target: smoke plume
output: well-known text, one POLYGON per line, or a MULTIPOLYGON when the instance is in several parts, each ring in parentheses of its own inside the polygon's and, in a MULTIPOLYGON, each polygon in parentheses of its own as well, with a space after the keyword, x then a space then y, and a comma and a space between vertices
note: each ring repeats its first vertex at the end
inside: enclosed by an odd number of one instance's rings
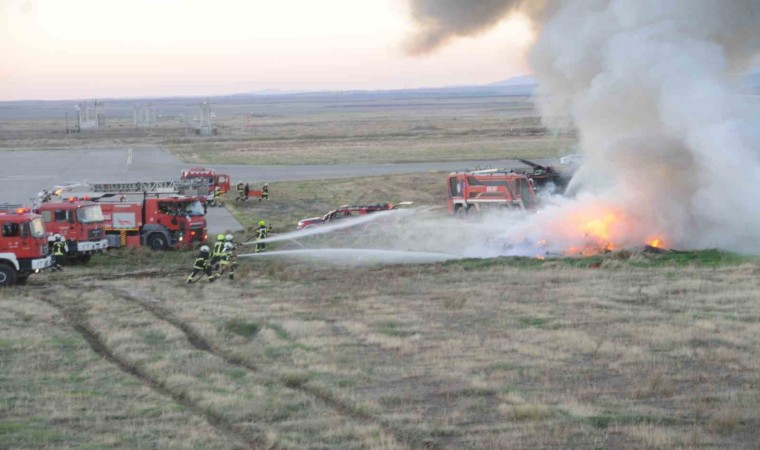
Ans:
POLYGON ((615 237, 620 245, 639 245, 652 236, 663 236, 671 246, 683 248, 717 247, 744 252, 760 252, 760 206, 757 200, 756 183, 760 178, 760 105, 740 92, 740 77, 760 51, 760 2, 756 0, 555 0, 538 1, 496 0, 462 1, 410 0, 412 14, 420 30, 409 42, 410 53, 431 51, 455 37, 477 34, 493 26, 515 10, 527 15, 533 20, 538 38, 529 56, 539 87, 537 103, 545 125, 555 128, 576 128, 585 160, 570 188, 580 194, 573 199, 558 200, 524 223, 520 235, 547 233, 556 238, 558 226, 574 214, 615 218, 615 237))

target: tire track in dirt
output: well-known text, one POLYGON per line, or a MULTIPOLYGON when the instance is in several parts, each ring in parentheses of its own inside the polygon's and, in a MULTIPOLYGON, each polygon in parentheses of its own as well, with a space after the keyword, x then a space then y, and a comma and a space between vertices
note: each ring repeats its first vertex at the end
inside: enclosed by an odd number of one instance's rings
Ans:
POLYGON ((163 396, 171 398, 175 402, 187 408, 195 414, 200 416, 219 433, 243 444, 244 448, 255 450, 262 449, 272 449, 263 436, 252 436, 249 432, 238 427, 221 414, 204 408, 193 401, 186 393, 173 390, 165 383, 153 377, 139 366, 131 363, 113 352, 103 340, 97 331, 90 324, 85 316, 86 312, 82 309, 64 305, 53 299, 52 296, 60 296, 60 293, 49 290, 40 291, 40 300, 58 310, 66 321, 87 343, 96 354, 125 373, 139 380, 155 392, 163 396))
POLYGON ((305 380, 294 379, 277 372, 273 372, 259 367, 251 362, 233 355, 228 351, 215 345, 200 334, 190 325, 177 317, 172 313, 159 305, 159 301, 129 290, 120 288, 101 286, 103 288, 127 301, 137 304, 157 318, 166 322, 183 332, 191 345, 198 350, 207 352, 231 364, 246 370, 263 375, 283 386, 309 395, 326 405, 345 417, 378 427, 395 438, 397 442, 411 449, 434 449, 441 448, 438 442, 429 437, 422 437, 398 427, 341 399, 329 392, 314 386, 307 385, 305 380))

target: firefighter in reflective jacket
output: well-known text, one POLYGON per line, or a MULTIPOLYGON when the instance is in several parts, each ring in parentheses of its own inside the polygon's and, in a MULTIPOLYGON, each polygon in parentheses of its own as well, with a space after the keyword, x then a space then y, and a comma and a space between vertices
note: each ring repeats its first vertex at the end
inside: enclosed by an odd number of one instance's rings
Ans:
POLYGON ((52 245, 53 255, 53 263, 51 267, 52 271, 63 271, 60 263, 68 252, 68 247, 66 241, 63 240, 61 234, 54 234, 54 240, 52 245))
POLYGON ((236 247, 233 235, 227 234, 225 237, 225 241, 223 246, 222 253, 219 263, 220 270, 218 272, 219 276, 221 276, 227 271, 229 271, 228 275, 229 279, 234 279, 234 274, 237 264, 235 251, 236 247))
MULTIPOLYGON (((259 225, 256 231, 256 235, 257 241, 265 239, 268 235, 271 230, 271 225, 268 229, 264 220, 260 220, 259 225)), ((253 253, 263 252, 265 250, 266 244, 257 242, 253 253)))
POLYGON ((268 200, 269 194, 269 188, 268 183, 264 183, 263 187, 262 188, 262 194, 260 198, 259 197, 259 201, 260 203, 262 199, 267 200, 268 200))
POLYGON ((194 260, 193 271, 187 279, 187 283, 189 284, 201 278, 204 274, 208 276, 209 282, 213 282, 215 278, 212 273, 210 248, 206 245, 200 247, 199 256, 194 260))
POLYGON ((239 182, 236 186, 237 194, 235 201, 239 201, 237 200, 243 201, 246 199, 244 189, 244 184, 243 182, 239 182))
POLYGON ((207 201, 208 205, 213 206, 222 206, 222 202, 221 198, 222 194, 222 188, 218 186, 216 186, 213 191, 213 196, 207 201))

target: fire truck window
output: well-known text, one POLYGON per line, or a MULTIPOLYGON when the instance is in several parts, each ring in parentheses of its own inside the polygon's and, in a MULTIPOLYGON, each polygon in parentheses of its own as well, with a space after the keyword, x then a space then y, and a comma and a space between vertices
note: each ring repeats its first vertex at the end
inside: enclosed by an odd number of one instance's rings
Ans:
POLYGON ((472 186, 474 186, 481 185, 482 183, 473 177, 467 177, 468 184, 472 186))
POLYGON ((18 224, 14 223, 2 223, 2 237, 15 237, 19 236, 20 232, 18 224))
POLYGON ((527 180, 523 179, 519 179, 519 187, 521 199, 523 200, 523 205, 527 208, 532 208, 532 198, 531 198, 529 185, 527 180))
POLYGON ((159 203, 158 208, 159 212, 164 214, 171 215, 176 215, 177 213, 177 205, 173 203, 159 203))
POLYGON ((449 192, 450 196, 461 196, 461 194, 458 190, 458 186, 457 179, 453 177, 449 179, 450 188, 449 192))
POLYGON ((20 229, 20 234, 22 238, 28 238, 30 233, 29 226, 29 224, 27 223, 22 223, 20 229))
POLYGON ((64 222, 68 220, 68 211, 66 210, 55 210, 55 221, 58 222, 64 222))
POLYGON ((44 222, 49 223, 53 221, 53 215, 51 211, 45 210, 47 211, 41 211, 41 214, 43 218, 44 222))

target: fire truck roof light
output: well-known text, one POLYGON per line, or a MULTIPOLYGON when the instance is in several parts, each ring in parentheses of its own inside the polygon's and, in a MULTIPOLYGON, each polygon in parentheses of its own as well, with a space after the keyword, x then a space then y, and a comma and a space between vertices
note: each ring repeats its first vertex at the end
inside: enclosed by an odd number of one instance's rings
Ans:
POLYGON ((17 214, 22 214, 24 213, 24 209, 22 208, 20 208, 16 210, 17 214))

